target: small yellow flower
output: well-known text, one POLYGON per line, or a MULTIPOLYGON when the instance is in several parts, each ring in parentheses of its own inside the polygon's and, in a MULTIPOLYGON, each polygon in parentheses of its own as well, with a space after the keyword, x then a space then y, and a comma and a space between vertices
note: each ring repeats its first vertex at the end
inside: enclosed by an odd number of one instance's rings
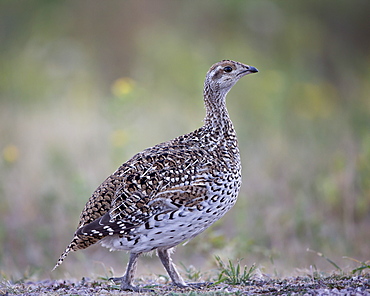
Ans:
POLYGON ((128 135, 126 131, 122 129, 114 131, 111 135, 111 141, 114 147, 122 147, 127 143, 128 139, 128 135))
POLYGON ((132 92, 134 88, 135 82, 134 80, 128 77, 124 77, 117 79, 112 85, 111 90, 114 96, 119 97, 126 95, 132 92))
POLYGON ((17 161, 19 157, 19 150, 15 145, 9 144, 3 150, 3 157, 5 161, 9 163, 13 163, 17 161))

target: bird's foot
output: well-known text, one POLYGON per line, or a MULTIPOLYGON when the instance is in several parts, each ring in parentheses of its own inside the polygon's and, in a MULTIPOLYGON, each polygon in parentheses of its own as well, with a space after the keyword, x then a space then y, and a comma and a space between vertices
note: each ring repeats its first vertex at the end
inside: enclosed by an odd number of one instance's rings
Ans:
POLYGON ((113 277, 108 279, 110 280, 117 284, 120 284, 120 289, 123 291, 127 291, 140 292, 138 293, 145 292, 153 292, 155 291, 151 289, 138 287, 131 284, 127 283, 125 277, 113 277))

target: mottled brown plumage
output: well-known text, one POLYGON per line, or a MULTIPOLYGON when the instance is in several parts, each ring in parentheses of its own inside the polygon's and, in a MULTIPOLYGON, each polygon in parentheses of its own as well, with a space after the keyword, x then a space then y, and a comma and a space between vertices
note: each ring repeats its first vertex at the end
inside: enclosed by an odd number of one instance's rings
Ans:
POLYGON ((225 99, 227 93, 236 82, 246 74, 258 72, 256 68, 233 61, 225 60, 212 66, 207 74, 204 86, 204 100, 206 108, 206 117, 203 126, 193 132, 149 148, 137 154, 121 166, 98 187, 88 201, 80 216, 80 221, 73 239, 59 259, 55 268, 60 265, 69 252, 85 248, 98 242, 112 250, 130 250, 130 259, 124 276, 120 278, 121 288, 137 291, 143 290, 132 285, 138 257, 141 253, 155 250, 174 283, 182 288, 188 286, 180 276, 171 260, 169 250, 181 242, 192 238, 200 233, 225 214, 235 204, 241 183, 241 165, 236 134, 226 108, 225 99))

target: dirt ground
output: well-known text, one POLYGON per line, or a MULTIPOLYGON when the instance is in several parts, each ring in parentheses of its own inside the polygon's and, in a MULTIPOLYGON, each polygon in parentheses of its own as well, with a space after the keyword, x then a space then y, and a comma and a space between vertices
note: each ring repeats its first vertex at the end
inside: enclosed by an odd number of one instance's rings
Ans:
POLYGON ((152 280, 138 282, 138 286, 147 288, 153 291, 149 292, 138 293, 126 291, 120 291, 118 286, 109 281, 84 279, 80 280, 46 280, 33 282, 29 281, 21 283, 12 283, 6 280, 0 281, 0 295, 107 295, 169 295, 173 296, 178 295, 354 295, 358 296, 363 295, 370 295, 370 272, 360 276, 348 276, 334 275, 327 277, 318 278, 304 277, 296 277, 281 279, 272 279, 268 278, 264 279, 252 280, 245 285, 235 285, 219 284, 198 289, 180 289, 175 287, 170 284, 159 284, 152 280))

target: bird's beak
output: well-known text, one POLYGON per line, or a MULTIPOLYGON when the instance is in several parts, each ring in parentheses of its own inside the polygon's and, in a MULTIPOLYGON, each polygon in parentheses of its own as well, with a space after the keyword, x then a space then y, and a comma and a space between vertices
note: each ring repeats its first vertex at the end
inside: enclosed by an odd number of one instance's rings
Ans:
POLYGON ((259 72, 258 69, 252 66, 251 65, 248 71, 252 73, 256 73, 259 72))
POLYGON ((258 69, 252 66, 248 66, 248 69, 242 71, 237 75, 240 76, 244 76, 251 73, 255 73, 259 72, 258 69))

